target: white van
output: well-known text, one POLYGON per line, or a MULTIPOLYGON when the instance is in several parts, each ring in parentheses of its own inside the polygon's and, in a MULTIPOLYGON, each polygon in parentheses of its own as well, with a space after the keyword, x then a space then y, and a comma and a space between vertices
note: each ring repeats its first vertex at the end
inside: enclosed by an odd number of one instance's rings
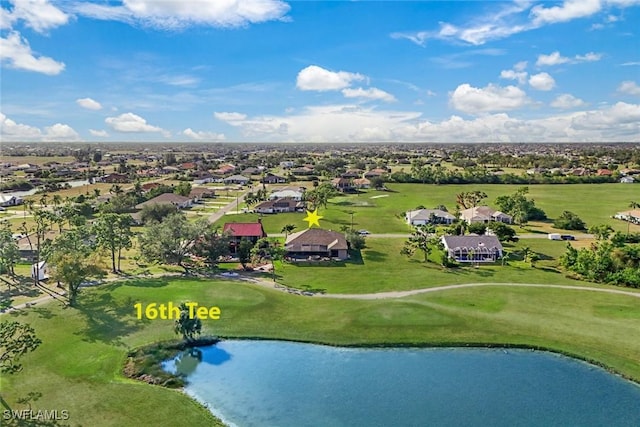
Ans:
POLYGON ((562 240, 562 238, 561 234, 557 233, 552 233, 548 234, 548 239, 551 240, 562 240))

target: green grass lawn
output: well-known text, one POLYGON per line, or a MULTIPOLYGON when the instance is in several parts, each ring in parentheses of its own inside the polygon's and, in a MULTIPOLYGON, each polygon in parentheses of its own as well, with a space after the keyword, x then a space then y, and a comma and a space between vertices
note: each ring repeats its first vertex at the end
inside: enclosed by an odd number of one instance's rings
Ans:
POLYGON ((197 301, 202 305, 219 306, 222 311, 221 321, 205 321, 205 331, 227 337, 257 337, 309 341, 341 345, 368 344, 462 345, 466 343, 487 344, 513 344, 546 347, 600 362, 627 376, 640 381, 640 299, 619 295, 560 289, 489 287, 450 290, 393 300, 357 301, 302 297, 235 282, 163 278, 115 283, 83 291, 77 308, 63 308, 57 302, 35 307, 6 317, 32 324, 44 344, 22 359, 24 370, 16 375, 3 375, 2 396, 6 405, 18 410, 27 408, 17 401, 31 393, 39 393, 41 397, 31 402, 32 409, 69 410, 70 424, 87 426, 174 425, 205 426, 215 425, 208 412, 177 391, 135 382, 122 377, 121 370, 128 349, 173 337, 171 320, 137 320, 134 316, 134 303, 197 301))
POLYGON ((499 263, 477 267, 467 265, 458 268, 444 269, 438 262, 438 254, 434 252, 430 259, 437 262, 423 263, 423 253, 419 252, 411 259, 399 254, 405 239, 393 238, 367 238, 367 247, 361 251, 361 259, 357 256, 346 262, 337 262, 329 264, 307 263, 282 263, 276 265, 278 282, 294 288, 324 290, 329 293, 365 293, 424 288, 452 284, 475 283, 483 282, 506 283, 578 284, 582 283, 566 277, 556 269, 557 258, 566 251, 565 243, 543 239, 529 239, 505 247, 510 252, 516 254, 508 265, 503 266, 499 263), (517 252, 527 245, 534 251, 542 255, 535 268, 518 260, 517 252))
MULTIPOLYGON (((514 193, 520 185, 474 185, 388 184, 389 192, 371 190, 357 195, 341 196, 331 199, 326 209, 322 208, 318 212, 325 217, 321 221, 321 227, 338 231, 342 225, 351 225, 351 212, 353 212, 354 229, 366 229, 374 233, 401 233, 408 232, 409 228, 400 214, 421 205, 432 208, 442 204, 446 206, 451 212, 455 210, 456 194, 465 191, 481 190, 488 194, 487 202, 491 207, 496 197, 514 193)), ((529 185, 529 197, 534 199, 537 206, 543 209, 551 219, 556 218, 565 210, 573 211, 586 222, 587 226, 605 223, 612 225, 616 230, 626 231, 627 223, 610 218, 618 211, 628 210, 629 202, 639 200, 640 190, 633 185, 613 184, 579 184, 549 185, 529 185)), ((267 233, 279 233, 283 226, 289 223, 294 224, 300 229, 306 228, 304 213, 289 213, 287 214, 263 215, 263 222, 267 233)), ((242 214, 224 217, 220 222, 256 222, 258 214, 242 214)), ((543 233, 551 230, 550 225, 540 223, 532 225, 539 227, 543 233)), ((630 231, 640 231, 640 226, 632 225, 630 231)))

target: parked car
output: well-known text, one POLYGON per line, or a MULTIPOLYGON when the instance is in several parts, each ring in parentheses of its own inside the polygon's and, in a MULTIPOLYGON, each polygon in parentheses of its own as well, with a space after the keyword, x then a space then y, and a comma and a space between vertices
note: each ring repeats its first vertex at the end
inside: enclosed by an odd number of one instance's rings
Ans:
POLYGON ((548 235, 548 239, 551 240, 562 240, 562 235, 558 233, 551 233, 549 234, 548 235))
POLYGON ((359 234, 363 236, 365 235, 369 235, 370 233, 369 231, 365 230, 359 230, 358 233, 359 234))
POLYGON ((561 235, 561 239, 564 240, 572 240, 570 241, 576 240, 575 237, 576 236, 570 235, 561 235))

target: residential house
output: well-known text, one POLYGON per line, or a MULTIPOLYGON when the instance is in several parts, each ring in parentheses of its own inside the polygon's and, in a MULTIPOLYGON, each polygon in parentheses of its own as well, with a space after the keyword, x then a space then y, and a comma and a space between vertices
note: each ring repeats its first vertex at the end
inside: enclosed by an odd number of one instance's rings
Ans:
POLYGON ((315 172, 313 168, 305 165, 305 166, 300 167, 292 169, 291 168, 291 172, 295 175, 311 175, 315 172))
POLYGON ((597 176, 612 176, 613 172, 611 170, 607 169, 598 169, 596 173, 597 176))
POLYGON ((215 198, 216 194, 214 189, 205 187, 193 187, 190 192, 189 197, 195 202, 199 201, 206 198, 215 198))
POLYGON ((379 177, 388 173, 389 172, 385 169, 380 168, 376 168, 369 171, 364 174, 364 178, 366 178, 370 179, 375 177, 379 177))
POLYGON ((485 235, 481 236, 475 235, 465 235, 461 236, 442 236, 442 242, 449 259, 452 259, 458 262, 465 262, 478 263, 495 262, 503 256, 503 248, 500 242, 496 236, 485 235))
POLYGON ((363 171, 359 169, 351 169, 344 172, 346 173, 341 174, 341 177, 344 178, 349 179, 358 178, 362 177, 363 171))
POLYGON ((272 174, 267 174, 261 181, 262 183, 269 184, 276 184, 285 183, 287 182, 287 178, 286 178, 272 174))
POLYGON ((9 194, 0 194, 0 207, 4 207, 15 206, 19 205, 23 203, 23 199, 21 197, 9 194))
POLYGON ((214 170, 214 174, 225 175, 229 174, 234 172, 236 168, 234 165, 229 164, 225 164, 220 166, 219 165, 218 169, 214 170))
POLYGON ((366 189, 370 188, 371 184, 370 180, 366 178, 357 178, 352 180, 353 186, 358 189, 366 189))
POLYGON ((285 198, 290 198, 299 201, 303 200, 304 194, 305 189, 301 187, 286 187, 273 192, 269 197, 270 200, 285 198))
POLYGON ((255 244, 258 240, 267 236, 267 235, 260 220, 255 223, 225 223, 223 227, 223 233, 230 236, 230 250, 232 254, 237 253, 237 248, 243 238, 248 240, 255 244))
POLYGON ((157 182, 151 182, 147 183, 141 184, 141 188, 144 193, 148 192, 153 189, 161 186, 161 184, 157 182))
POLYGON ((155 205, 160 204, 170 204, 175 206, 179 209, 183 209, 188 208, 192 206, 193 200, 189 197, 179 195, 172 193, 163 193, 145 202, 139 204, 134 207, 139 210, 140 210, 147 206, 155 205))
POLYGON ((455 216, 445 211, 438 209, 419 209, 406 212, 405 219, 409 225, 417 226, 415 225, 438 224, 451 224, 455 220, 455 216))
POLYGON ((620 183, 634 183, 635 181, 635 179, 631 176, 625 176, 620 179, 620 183))
POLYGON ((290 198, 280 198, 282 199, 277 199, 265 201, 255 206, 253 210, 257 213, 268 214, 291 212, 303 212, 306 206, 304 202, 290 198))
POLYGON ((487 223, 497 221, 509 224, 513 223, 513 218, 511 216, 499 211, 497 211, 487 206, 477 206, 460 211, 460 218, 470 224, 476 222, 487 223))
POLYGON ((279 164, 281 168, 286 169, 293 168, 291 167, 295 166, 295 162, 293 161, 283 161, 279 164))
POLYGON ((338 191, 343 192, 352 192, 354 189, 354 187, 351 180, 350 179, 342 178, 335 178, 331 180, 331 183, 338 191))
POLYGON ((244 185, 248 184, 251 180, 251 179, 241 175, 233 175, 223 179, 224 184, 237 184, 244 185))
POLYGON ((262 172, 257 168, 253 167, 249 167, 245 169, 242 172, 243 175, 258 175, 262 172))
POLYGON ((345 237, 343 233, 317 228, 308 228, 308 229, 289 235, 285 243, 286 256, 292 260, 303 260, 327 258, 342 260, 348 259, 348 245, 345 237))
POLYGON ((112 173, 106 175, 99 178, 99 181, 106 183, 125 183, 129 182, 129 179, 127 175, 116 173, 112 173))

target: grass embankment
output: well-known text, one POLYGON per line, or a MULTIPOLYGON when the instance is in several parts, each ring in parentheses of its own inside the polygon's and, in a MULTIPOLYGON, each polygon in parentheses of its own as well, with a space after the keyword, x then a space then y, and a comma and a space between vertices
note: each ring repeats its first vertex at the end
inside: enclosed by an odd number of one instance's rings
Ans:
MULTIPOLYGON (((371 190, 358 195, 341 196, 331 199, 326 209, 320 208, 320 214, 325 217, 320 221, 323 228, 338 230, 344 225, 351 225, 351 211, 355 229, 366 229, 373 233, 409 233, 409 227, 399 214, 422 205, 430 209, 443 204, 452 212, 455 210, 456 194, 461 192, 479 190, 486 192, 488 198, 484 201, 490 206, 496 207, 494 201, 499 196, 512 194, 522 185, 485 185, 477 184, 458 185, 388 184, 389 192, 371 190)), ((543 209, 549 218, 557 218, 565 210, 571 211, 584 220, 587 225, 608 224, 617 230, 626 232, 628 223, 610 218, 617 212, 628 210, 630 201, 637 201, 638 190, 635 185, 613 184, 550 184, 530 185, 528 197, 533 198, 537 206, 543 209)), ((299 230, 306 228, 307 224, 303 220, 305 213, 289 213, 273 215, 263 215, 263 222, 267 233, 279 233, 285 224, 295 224, 299 230)), ((220 222, 241 222, 257 220, 258 214, 241 214, 224 217, 220 222)), ((542 232, 557 231, 552 228, 550 223, 532 223, 528 228, 542 232)), ((631 231, 640 232, 640 226, 631 225, 631 231)))
POLYGON ((137 320, 133 307, 135 303, 196 301, 202 305, 219 306, 222 310, 221 321, 204 321, 205 332, 228 337, 254 337, 326 343, 336 345, 462 345, 466 343, 503 344, 545 347, 599 362, 635 380, 640 381, 640 298, 587 291, 496 286, 450 290, 393 300, 362 301, 301 297, 254 286, 230 282, 163 278, 115 283, 83 291, 76 309, 64 309, 56 302, 7 316, 32 324, 43 343, 36 351, 23 358, 24 372, 3 377, 2 394, 6 404, 15 409, 26 407, 16 401, 33 391, 42 395, 31 403, 33 409, 68 409, 71 425, 112 426, 150 425, 165 426, 183 425, 200 426, 216 425, 209 413, 182 393, 124 378, 121 371, 129 350, 151 343, 174 338, 171 320, 137 320))

